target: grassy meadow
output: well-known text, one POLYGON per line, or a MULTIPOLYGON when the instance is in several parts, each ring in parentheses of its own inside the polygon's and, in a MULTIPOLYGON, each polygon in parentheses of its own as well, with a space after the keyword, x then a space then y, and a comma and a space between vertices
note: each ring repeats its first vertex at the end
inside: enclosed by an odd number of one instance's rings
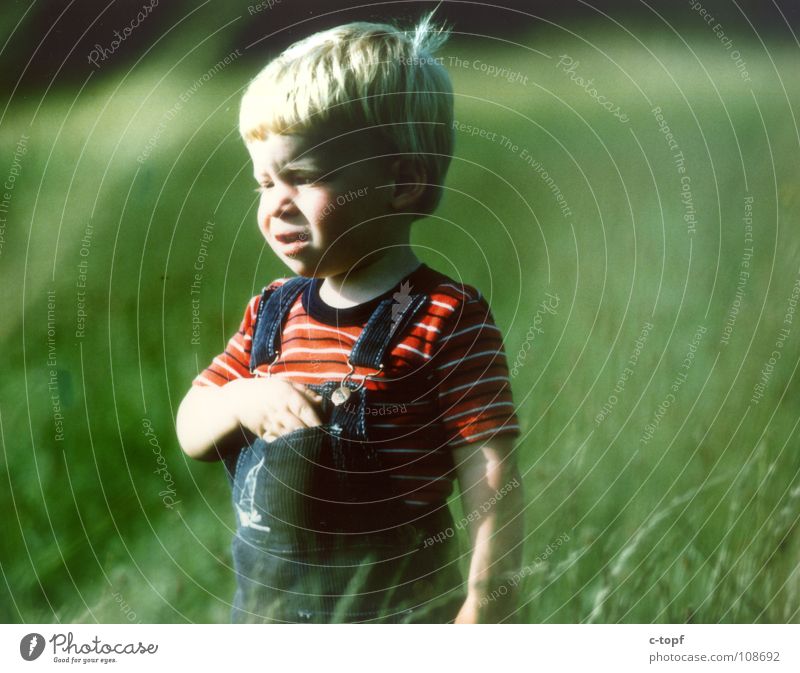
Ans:
MULTIPOLYGON (((482 289, 503 332, 523 434, 518 453, 526 489, 526 568, 519 619, 528 622, 798 622, 800 615, 800 454, 798 450, 800 317, 791 312, 800 287, 800 185, 797 168, 800 85, 796 45, 735 35, 751 80, 747 82, 712 32, 700 21, 693 31, 677 33, 659 26, 628 33, 612 25, 570 33, 553 29, 506 41, 455 36, 443 52, 456 89, 457 144, 443 203, 435 215, 415 224, 413 243, 426 263, 482 289)), ((227 480, 220 465, 193 464, 181 453, 174 435, 174 413, 193 376, 219 351, 238 324, 247 299, 284 271, 256 230, 254 185, 235 123, 241 89, 259 66, 250 56, 234 57, 212 77, 203 76, 230 53, 222 32, 190 44, 170 37, 126 72, 13 97, 0 125, 4 154, 2 178, 15 172, 0 252, 5 323, 0 333, 5 360, 0 385, 4 531, 0 539, 0 619, 6 622, 226 622, 234 586, 229 548, 233 525, 227 480)))

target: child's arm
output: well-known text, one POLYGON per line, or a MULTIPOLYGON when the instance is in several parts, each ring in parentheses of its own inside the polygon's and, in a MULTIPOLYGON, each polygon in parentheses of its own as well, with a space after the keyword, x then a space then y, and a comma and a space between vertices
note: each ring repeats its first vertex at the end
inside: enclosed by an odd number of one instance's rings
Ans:
POLYGON ((457 616, 456 623, 494 623, 510 617, 516 608, 515 589, 521 564, 524 532, 523 513, 523 487, 513 452, 515 437, 499 436, 484 444, 470 444, 453 450, 464 512, 472 547, 472 553, 469 571, 467 600, 457 616))
POLYGON ((216 460, 241 447, 254 436, 268 438, 273 438, 303 427, 311 427, 321 423, 318 413, 321 397, 309 389, 278 378, 243 378, 233 380, 222 386, 192 386, 180 404, 176 420, 176 429, 179 442, 185 453, 194 459, 211 461, 216 460))

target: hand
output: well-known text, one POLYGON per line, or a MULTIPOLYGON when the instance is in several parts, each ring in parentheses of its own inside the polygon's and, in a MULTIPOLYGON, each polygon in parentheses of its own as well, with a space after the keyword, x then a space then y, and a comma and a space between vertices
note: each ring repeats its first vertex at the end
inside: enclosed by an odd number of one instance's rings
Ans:
POLYGON ((231 411, 240 424, 251 432, 267 441, 272 441, 278 437, 301 428, 318 426, 322 423, 320 419, 322 397, 305 386, 276 378, 256 378, 252 379, 237 379, 224 386, 226 404, 230 406, 231 411))
POLYGON ((516 596, 515 591, 510 590, 503 595, 496 598, 482 596, 477 593, 469 593, 455 620, 455 624, 515 623, 515 614, 516 596))

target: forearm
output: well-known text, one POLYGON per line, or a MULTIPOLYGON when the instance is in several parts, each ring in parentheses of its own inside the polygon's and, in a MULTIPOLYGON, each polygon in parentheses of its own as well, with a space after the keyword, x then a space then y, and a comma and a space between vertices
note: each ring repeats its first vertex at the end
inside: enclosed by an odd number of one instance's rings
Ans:
POLYGON ((467 584, 468 599, 475 607, 479 622, 497 622, 508 616, 515 610, 517 601, 516 584, 508 581, 521 569, 524 529, 522 508, 523 498, 522 484, 518 474, 509 474, 507 483, 512 485, 511 490, 493 506, 480 522, 473 545, 467 584))
POLYGON ((209 461, 218 460, 239 447, 243 446, 253 435, 241 426, 229 398, 229 392, 226 388, 236 382, 220 387, 193 387, 182 401, 177 414, 176 429, 179 442, 184 452, 193 459, 209 461))
POLYGON ((462 468, 463 485, 473 484, 462 495, 465 513, 470 522, 471 557, 467 582, 467 598, 458 620, 465 623, 492 623, 501 621, 512 614, 516 606, 515 584, 507 582, 521 568, 524 533, 523 513, 524 499, 522 480, 513 459, 501 460, 490 460, 481 467, 476 464, 474 472, 462 468))

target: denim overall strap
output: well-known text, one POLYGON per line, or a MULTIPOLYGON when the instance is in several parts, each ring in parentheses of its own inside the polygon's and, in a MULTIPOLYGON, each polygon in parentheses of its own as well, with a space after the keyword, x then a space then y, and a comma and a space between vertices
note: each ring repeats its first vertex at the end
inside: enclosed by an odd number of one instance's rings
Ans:
MULTIPOLYGON (((402 305, 390 298, 383 300, 373 312, 354 345, 349 356, 350 365, 364 366, 376 369, 383 368, 383 359, 394 337, 406 328, 426 302, 427 294, 417 293, 410 296, 407 302, 402 305)), ((358 394, 351 397, 357 406, 354 414, 351 403, 347 409, 335 407, 333 413, 332 435, 335 441, 340 436, 364 442, 367 438, 366 427, 366 390, 362 387, 358 394)), ((373 457, 370 451, 366 449, 365 454, 366 459, 373 457)))
POLYGON ((312 279, 301 277, 295 277, 286 281, 278 288, 273 290, 265 289, 262 295, 257 316, 251 351, 250 368, 251 373, 260 365, 273 362, 279 353, 282 326, 288 312, 298 296, 302 293, 312 279))
POLYGON ((350 355, 350 361, 353 365, 379 368, 386 351, 395 334, 402 333, 426 301, 428 295, 424 293, 416 293, 409 296, 406 301, 402 303, 390 298, 384 299, 372 314, 358 339, 354 345, 350 355))

